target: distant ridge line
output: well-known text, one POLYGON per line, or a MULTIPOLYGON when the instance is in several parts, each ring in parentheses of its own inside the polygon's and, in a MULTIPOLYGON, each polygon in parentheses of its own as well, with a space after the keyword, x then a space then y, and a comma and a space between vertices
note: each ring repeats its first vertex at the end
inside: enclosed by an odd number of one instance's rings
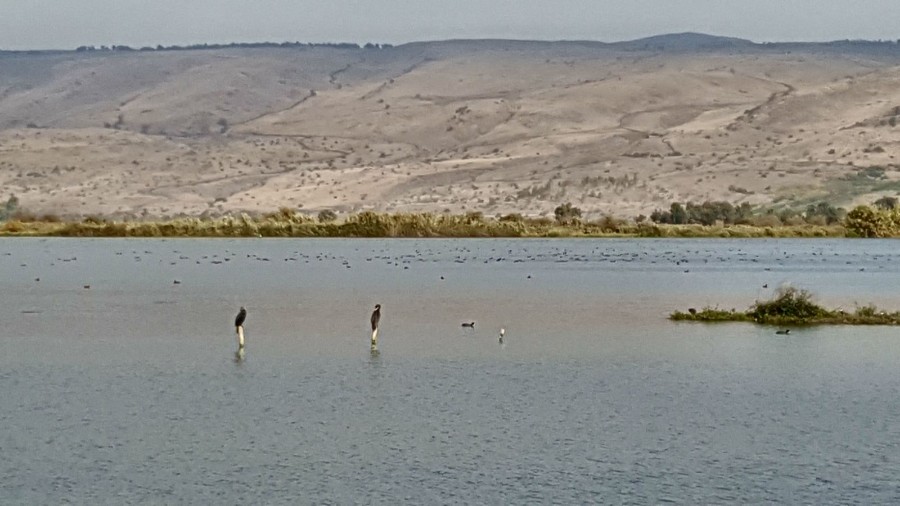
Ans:
POLYGON ((381 50, 428 45, 559 45, 569 44, 593 46, 623 50, 680 51, 696 51, 750 49, 800 49, 807 48, 900 47, 900 40, 884 40, 848 39, 819 42, 756 42, 747 39, 694 32, 681 32, 655 35, 631 40, 608 42, 598 40, 572 39, 551 40, 484 38, 432 40, 406 42, 401 44, 340 42, 249 42, 209 43, 185 45, 164 45, 133 47, 126 45, 83 45, 73 49, 30 49, 14 50, 0 49, 0 54, 23 54, 39 55, 43 54, 86 53, 140 52, 188 51, 233 49, 277 48, 288 49, 330 48, 344 50, 381 50))

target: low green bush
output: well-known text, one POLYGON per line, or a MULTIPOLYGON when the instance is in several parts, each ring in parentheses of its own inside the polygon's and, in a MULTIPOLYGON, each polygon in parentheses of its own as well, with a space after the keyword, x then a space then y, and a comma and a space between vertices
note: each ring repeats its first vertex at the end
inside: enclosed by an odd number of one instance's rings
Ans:
POLYGON ((686 312, 677 311, 670 314, 670 319, 677 321, 718 322, 752 322, 771 325, 808 325, 831 324, 872 325, 900 325, 900 312, 885 312, 872 305, 861 306, 853 313, 848 313, 841 310, 829 310, 812 302, 812 296, 808 291, 787 287, 779 290, 773 299, 754 303, 747 311, 741 312, 734 310, 726 311, 707 307, 700 311, 690 309, 686 312))

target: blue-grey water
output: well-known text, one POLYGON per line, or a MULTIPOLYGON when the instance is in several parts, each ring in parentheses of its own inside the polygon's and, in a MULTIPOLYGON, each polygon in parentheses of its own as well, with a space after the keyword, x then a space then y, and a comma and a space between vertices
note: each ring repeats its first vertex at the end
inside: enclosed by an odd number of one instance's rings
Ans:
POLYGON ((776 335, 774 328, 744 324, 705 325, 667 321, 669 311, 708 305, 742 309, 786 283, 815 292, 822 304, 850 309, 867 303, 900 310, 900 241, 830 240, 99 240, 7 238, 0 247, 0 504, 724 504, 728 503, 887 504, 900 502, 900 331, 891 327, 795 327, 789 336, 776 335), (239 360, 232 321, 240 305, 248 308, 246 354, 239 360), (383 305, 378 353, 369 351, 369 315, 375 302, 383 305), (475 330, 459 325, 474 320, 475 330))

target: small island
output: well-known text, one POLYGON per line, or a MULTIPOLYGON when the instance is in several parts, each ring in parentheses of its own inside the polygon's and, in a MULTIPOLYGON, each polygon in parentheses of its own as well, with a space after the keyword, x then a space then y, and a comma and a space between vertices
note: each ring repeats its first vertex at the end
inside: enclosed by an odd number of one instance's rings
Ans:
POLYGON ((900 325, 900 312, 886 312, 871 305, 858 307, 852 312, 847 312, 840 309, 828 309, 814 303, 810 292, 792 287, 786 287, 778 290, 774 298, 766 301, 758 301, 743 313, 734 309, 724 310, 718 308, 706 307, 701 310, 689 308, 687 312, 676 311, 670 315, 670 320, 681 321, 714 322, 749 322, 770 325, 900 325))

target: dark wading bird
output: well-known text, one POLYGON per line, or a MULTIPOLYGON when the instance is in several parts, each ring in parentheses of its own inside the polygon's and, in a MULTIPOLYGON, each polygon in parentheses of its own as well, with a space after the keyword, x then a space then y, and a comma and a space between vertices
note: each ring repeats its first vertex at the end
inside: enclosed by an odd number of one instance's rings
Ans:
POLYGON ((239 349, 243 349, 244 345, 243 324, 246 318, 247 313, 246 309, 242 306, 234 321, 236 332, 238 337, 238 341, 239 349))
POLYGON ((373 312, 370 319, 372 330, 372 336, 371 341, 373 347, 377 344, 377 338, 378 328, 380 320, 381 314, 380 315, 381 305, 377 303, 373 312))

